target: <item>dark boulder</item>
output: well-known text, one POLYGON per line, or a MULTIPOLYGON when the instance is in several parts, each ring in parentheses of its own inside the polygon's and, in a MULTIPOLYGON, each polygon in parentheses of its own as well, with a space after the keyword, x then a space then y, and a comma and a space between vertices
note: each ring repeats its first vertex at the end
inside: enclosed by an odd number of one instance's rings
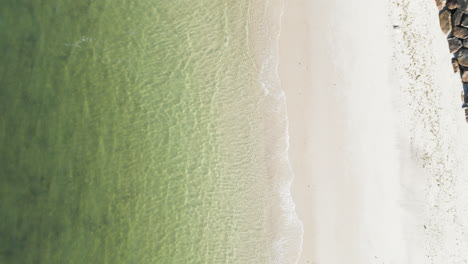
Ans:
POLYGON ((452 33, 456 38, 463 39, 467 39, 468 37, 468 29, 463 27, 462 27, 457 26, 453 28, 452 33))
POLYGON ((463 66, 468 67, 468 48, 461 48, 457 53, 457 60, 459 64, 459 65, 463 66))
POLYGON ((468 29, 468 16, 465 16, 462 20, 460 25, 464 27, 467 27, 468 29))
POLYGON ((457 0, 457 7, 458 9, 463 11, 467 10, 468 2, 467 0, 457 0))
POLYGON ((439 10, 442 10, 446 5, 446 0, 435 0, 435 2, 439 10))
POLYGON ((447 0, 446 3, 446 7, 451 10, 455 9, 456 7, 457 9, 457 2, 459 1, 455 0, 447 0))
POLYGON ((456 9, 452 14, 452 27, 457 26, 459 26, 461 24, 464 12, 460 9, 456 9))
POLYGON ((451 19, 451 14, 450 10, 446 9, 443 9, 439 14, 439 18, 441 30, 446 34, 447 34, 452 30, 451 19))
POLYGON ((458 51, 459 49, 463 47, 462 41, 460 39, 452 37, 453 38, 448 38, 448 41, 450 53, 454 53, 458 51))
POLYGON ((456 58, 452 58, 452 65, 454 73, 456 73, 460 71, 460 67, 458 62, 456 58))
POLYGON ((464 71, 462 74, 462 81, 464 82, 468 82, 468 71, 464 71))

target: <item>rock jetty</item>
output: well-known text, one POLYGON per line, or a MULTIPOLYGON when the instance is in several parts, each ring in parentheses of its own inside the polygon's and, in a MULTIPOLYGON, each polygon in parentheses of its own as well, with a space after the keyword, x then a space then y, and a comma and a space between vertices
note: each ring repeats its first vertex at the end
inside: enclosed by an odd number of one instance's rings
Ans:
POLYGON ((463 86, 464 91, 462 94, 463 107, 465 111, 465 118, 468 123, 468 0, 435 0, 436 5, 439 10, 439 18, 441 30, 447 37, 449 52, 453 54, 452 63, 453 69, 455 73, 459 73, 463 86))

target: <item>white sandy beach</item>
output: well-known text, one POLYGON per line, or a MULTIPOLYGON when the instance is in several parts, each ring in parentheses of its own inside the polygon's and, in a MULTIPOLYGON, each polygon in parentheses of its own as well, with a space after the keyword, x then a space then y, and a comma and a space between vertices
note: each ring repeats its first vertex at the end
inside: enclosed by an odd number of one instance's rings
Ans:
POLYGON ((298 263, 342 264, 393 263, 403 264, 432 263, 465 263, 468 259, 468 222, 468 202, 465 198, 468 188, 468 166, 463 164, 464 156, 468 149, 467 128, 460 105, 461 84, 458 77, 452 73, 446 40, 438 25, 438 11, 433 1, 415 0, 389 1, 320 1, 292 0, 287 2, 282 25, 280 44, 280 74, 282 86, 286 93, 289 122, 290 144, 289 154, 295 176, 292 191, 298 214, 304 225, 304 238, 301 256, 298 263))

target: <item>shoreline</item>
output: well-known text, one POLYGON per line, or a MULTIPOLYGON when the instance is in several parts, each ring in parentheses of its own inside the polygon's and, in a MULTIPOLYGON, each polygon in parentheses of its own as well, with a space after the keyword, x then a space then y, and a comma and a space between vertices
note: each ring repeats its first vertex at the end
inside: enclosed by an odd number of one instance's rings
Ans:
POLYGON ((288 119, 286 104, 286 98, 279 75, 280 53, 280 44, 282 21, 286 4, 284 0, 274 0, 261 4, 255 8, 251 17, 253 18, 250 34, 252 55, 256 62, 259 80, 263 95, 258 103, 262 112, 264 149, 267 173, 271 177, 270 188, 273 195, 268 199, 272 202, 269 209, 271 216, 271 238, 272 262, 280 264, 287 263, 296 264, 302 249, 303 222, 298 218, 295 204, 291 192, 291 187, 294 176, 288 154, 289 144, 288 119))
POLYGON ((308 38, 308 32, 311 25, 307 18, 307 2, 303 0, 297 0, 286 3, 285 10, 282 21, 282 30, 280 38, 280 54, 279 73, 281 81, 281 86, 285 94, 286 98, 288 121, 289 145, 288 154, 294 177, 291 187, 291 191, 296 208, 296 212, 303 225, 302 251, 297 263, 305 263, 313 259, 314 254, 313 250, 314 244, 311 228, 314 222, 313 214, 309 211, 305 210, 309 201, 313 199, 311 193, 307 191, 313 182, 311 178, 307 178, 305 174, 307 169, 301 156, 304 155, 305 149, 302 144, 307 145, 307 142, 301 142, 306 140, 307 128, 299 121, 307 115, 301 111, 305 106, 307 102, 308 90, 306 90, 307 84, 310 80, 307 77, 308 70, 311 66, 309 51, 307 47, 311 44, 308 38))

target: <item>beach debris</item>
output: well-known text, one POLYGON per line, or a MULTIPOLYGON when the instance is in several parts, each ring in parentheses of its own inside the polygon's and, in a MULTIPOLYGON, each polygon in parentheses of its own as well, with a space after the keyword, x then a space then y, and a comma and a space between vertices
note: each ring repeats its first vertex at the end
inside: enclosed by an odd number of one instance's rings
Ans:
POLYGON ((77 48, 81 48, 80 44, 87 42, 91 42, 95 39, 84 36, 82 36, 81 39, 78 40, 72 43, 66 43, 63 45, 68 46, 69 46, 77 48))
POLYGON ((454 53, 458 51, 459 49, 463 47, 462 41, 459 39, 455 37, 451 37, 453 38, 448 38, 449 49, 450 53, 454 53))
POLYGON ((451 19, 451 14, 450 10, 446 9, 445 9, 441 11, 439 15, 439 19, 441 28, 444 33, 447 34, 452 30, 451 19))
POLYGON ((452 58, 452 65, 454 73, 456 73, 460 71, 460 67, 458 62, 456 58, 452 58))

